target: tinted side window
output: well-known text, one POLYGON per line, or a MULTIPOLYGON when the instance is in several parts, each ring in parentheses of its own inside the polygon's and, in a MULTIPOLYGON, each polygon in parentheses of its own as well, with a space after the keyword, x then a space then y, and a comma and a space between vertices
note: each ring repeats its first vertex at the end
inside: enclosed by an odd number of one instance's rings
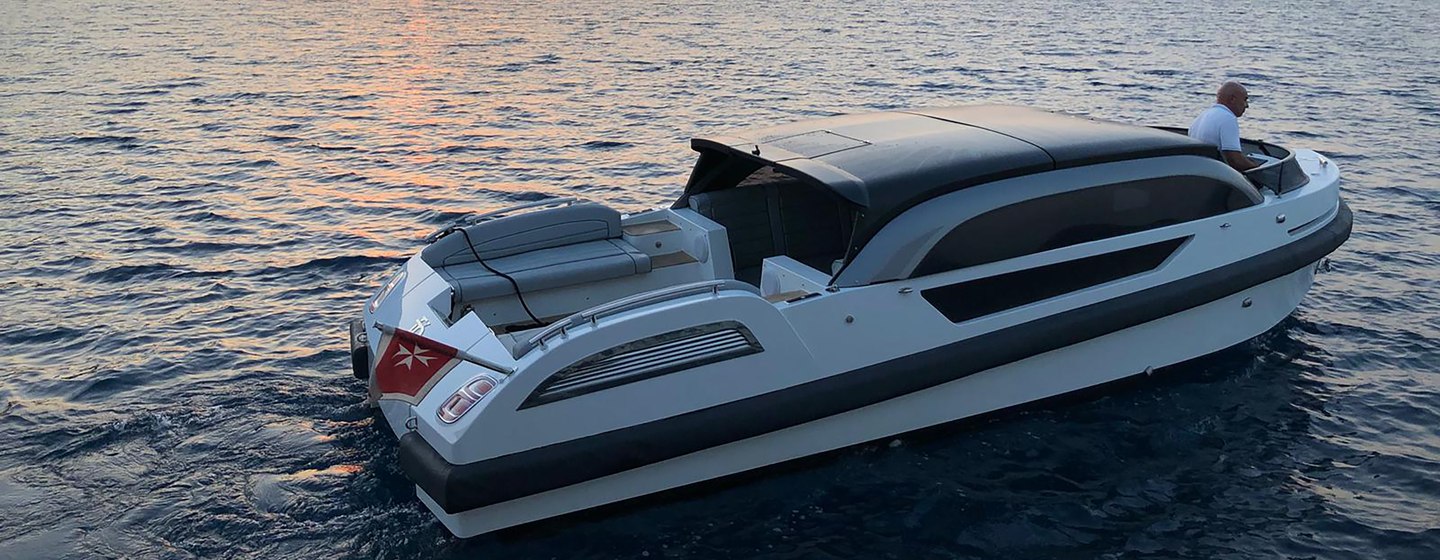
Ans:
POLYGON ((1123 250, 930 289, 922 290, 922 296, 952 322, 965 321, 1155 269, 1167 259, 1187 238, 1179 238, 1123 250))
POLYGON ((1205 177, 1171 177, 1105 185, 1028 200, 984 213, 961 224, 947 234, 925 257, 912 276, 920 276, 972 266, 1213 216, 1250 205, 1250 201, 1228 183, 1205 177))

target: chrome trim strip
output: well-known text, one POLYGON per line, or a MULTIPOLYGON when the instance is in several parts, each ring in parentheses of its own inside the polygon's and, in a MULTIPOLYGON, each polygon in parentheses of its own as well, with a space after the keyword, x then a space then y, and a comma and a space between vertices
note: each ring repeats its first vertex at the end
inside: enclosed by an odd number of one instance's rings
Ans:
POLYGON ((750 344, 736 333, 736 339, 708 343, 700 346, 677 348, 663 354, 651 356, 625 356, 622 362, 598 362, 595 367, 579 369, 562 379, 556 380, 546 391, 558 391, 581 384, 613 377, 622 377, 630 375, 638 371, 681 364, 719 354, 747 348, 750 344))
POLYGON ((679 364, 692 360, 748 346, 748 342, 742 338, 738 340, 722 341, 678 347, 663 353, 648 355, 633 355, 624 354, 616 356, 622 360, 597 362, 591 366, 577 369, 563 377, 558 377, 550 389, 558 389, 574 383, 614 376, 622 376, 633 370, 679 364))
POLYGON ((722 331, 715 334, 710 334, 687 339, 683 339, 611 356, 592 363, 583 368, 578 368, 582 371, 592 371, 604 367, 622 364, 640 359, 653 358, 684 351, 715 343, 734 342, 746 343, 744 336, 737 331, 722 331))
POLYGON ((1338 203, 1335 208, 1330 209, 1318 217, 1310 221, 1289 230, 1287 233, 1292 236, 1296 236, 1299 232, 1307 230, 1323 222, 1328 223, 1339 210, 1338 203))

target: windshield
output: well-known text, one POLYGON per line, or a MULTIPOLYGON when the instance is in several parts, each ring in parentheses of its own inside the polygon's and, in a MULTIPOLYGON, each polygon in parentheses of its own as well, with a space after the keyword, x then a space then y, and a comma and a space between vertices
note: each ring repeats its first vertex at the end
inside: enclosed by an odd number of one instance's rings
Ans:
POLYGON ((1307 184, 1309 180, 1308 176, 1299 165, 1293 153, 1278 146, 1260 141, 1242 140, 1242 150, 1251 158, 1261 162, 1260 166, 1243 173, 1257 188, 1267 188, 1278 194, 1284 194, 1307 184))

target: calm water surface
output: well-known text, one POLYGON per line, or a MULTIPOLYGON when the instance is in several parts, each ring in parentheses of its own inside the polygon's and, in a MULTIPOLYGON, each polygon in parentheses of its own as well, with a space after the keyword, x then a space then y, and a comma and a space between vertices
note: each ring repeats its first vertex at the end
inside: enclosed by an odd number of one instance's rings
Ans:
POLYGON ((833 558, 1440 558, 1440 170, 1440 3, 1303 1, 1282 9, 1186 0, 1144 3, 727 1, 403 2, 0 0, 0 558, 160 557, 833 558), (632 211, 663 203, 679 192, 691 157, 687 137, 766 122, 928 104, 1019 103, 1127 121, 1185 126, 1225 76, 1252 87, 1244 133, 1330 154, 1342 167, 1357 230, 1294 316, 1257 340, 1096 399, 844 452, 714 490, 468 541, 451 538, 419 503, 395 466, 395 439, 377 428, 348 367, 341 327, 385 274, 419 248, 421 235, 466 213, 552 196, 580 194, 632 211))

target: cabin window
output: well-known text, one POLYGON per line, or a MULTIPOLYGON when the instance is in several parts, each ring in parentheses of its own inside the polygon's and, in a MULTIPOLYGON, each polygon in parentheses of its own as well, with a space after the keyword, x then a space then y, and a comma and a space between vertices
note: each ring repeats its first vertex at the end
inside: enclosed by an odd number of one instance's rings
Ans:
POLYGON ((911 277, 922 276, 997 261, 1219 215, 1253 203, 1229 183, 1207 177, 1185 176, 1132 181, 1082 189, 1028 200, 983 213, 960 224, 943 237, 922 260, 911 277))
POLYGON ((1014 272, 923 290, 921 295, 952 322, 962 322, 1153 270, 1165 262, 1189 237, 1183 237, 1166 241, 1014 272))

